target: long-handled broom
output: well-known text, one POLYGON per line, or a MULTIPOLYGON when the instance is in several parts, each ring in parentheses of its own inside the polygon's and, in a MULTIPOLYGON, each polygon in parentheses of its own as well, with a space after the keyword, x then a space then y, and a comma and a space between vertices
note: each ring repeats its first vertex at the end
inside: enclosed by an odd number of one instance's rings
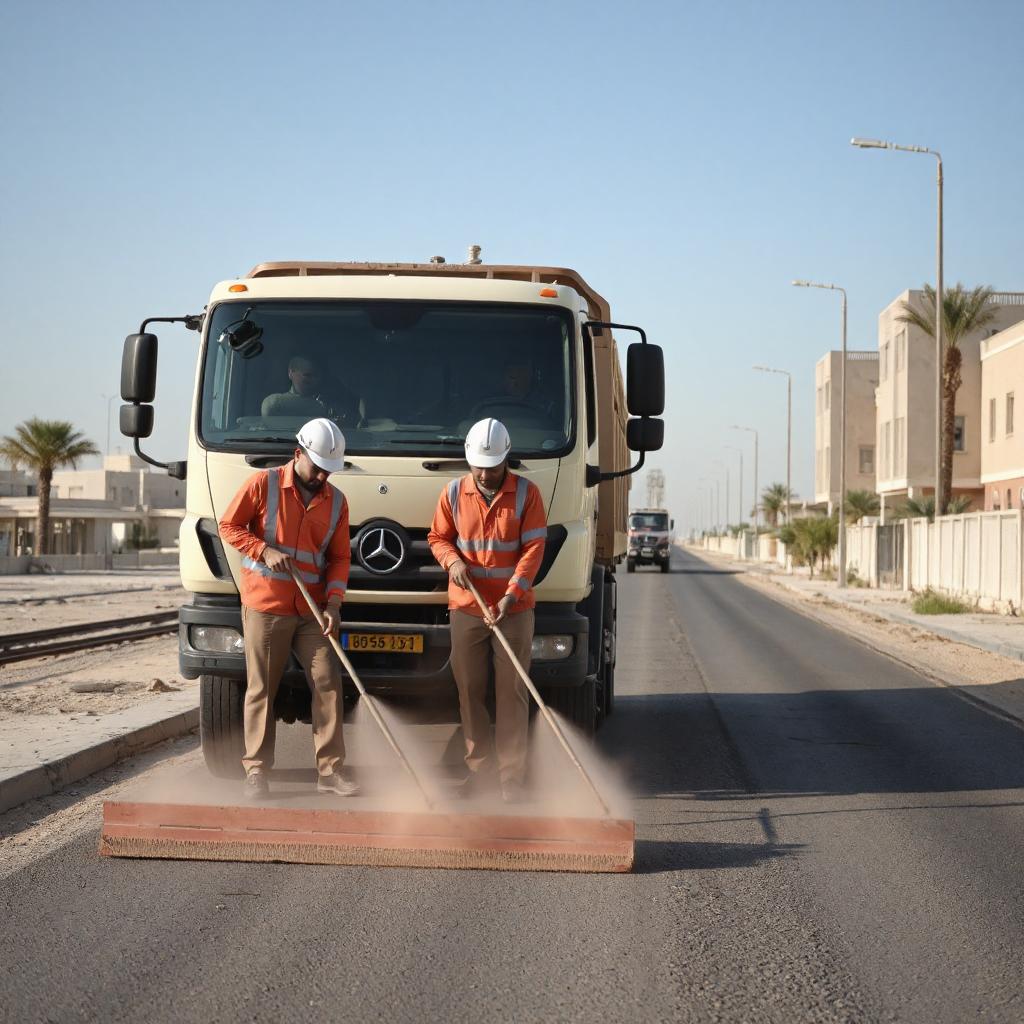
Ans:
POLYGON ((610 817, 611 813, 610 809, 581 763, 557 721, 552 714, 494 619, 491 611, 483 600, 478 590, 471 580, 467 580, 470 589, 484 616, 485 621, 499 641, 512 664, 538 706, 540 712, 551 728, 565 752, 581 775, 599 804, 605 817, 610 817))

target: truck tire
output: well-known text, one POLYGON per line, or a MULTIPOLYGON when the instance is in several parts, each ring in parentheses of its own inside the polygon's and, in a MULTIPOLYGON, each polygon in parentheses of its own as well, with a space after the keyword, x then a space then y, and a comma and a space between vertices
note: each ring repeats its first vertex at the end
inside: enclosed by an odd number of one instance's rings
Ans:
POLYGON ((662 563, 660 568, 662 573, 666 573, 670 572, 670 561, 666 560, 666 561, 662 563))
POLYGON ((627 563, 626 565, 627 569, 627 573, 634 573, 636 566, 635 559, 627 558, 627 563))
POLYGON ((573 687, 557 687, 548 689, 542 695, 545 701, 552 710, 556 711, 588 737, 593 737, 597 724, 596 681, 594 676, 587 676, 581 685, 573 687))
POLYGON ((200 679, 200 734, 203 756, 208 769, 214 776, 222 778, 242 778, 243 770, 241 761, 244 751, 243 708, 245 686, 242 681, 225 677, 204 675, 200 679))

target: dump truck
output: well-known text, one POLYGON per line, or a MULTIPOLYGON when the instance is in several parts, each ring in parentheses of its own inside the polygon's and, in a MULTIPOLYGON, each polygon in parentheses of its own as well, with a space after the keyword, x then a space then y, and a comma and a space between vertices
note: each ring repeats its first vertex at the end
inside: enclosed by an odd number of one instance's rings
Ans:
POLYGON ((674 521, 667 510, 662 508, 635 509, 629 514, 628 529, 627 572, 633 573, 637 566, 657 565, 664 574, 670 571, 673 540, 674 521))
MULTIPOLYGON (((551 706, 588 734, 613 710, 616 655, 616 568, 627 555, 628 478, 663 441, 664 372, 662 350, 638 327, 613 323, 608 303, 576 271, 560 267, 432 262, 426 263, 270 262, 215 286, 202 313, 148 318, 125 340, 122 359, 120 427, 143 459, 186 481, 186 513, 180 529, 180 574, 191 599, 180 609, 179 658, 182 676, 200 679, 202 749, 211 772, 228 777, 240 771, 245 670, 239 595, 240 555, 219 539, 217 521, 241 485, 256 470, 283 465, 294 456, 296 430, 316 413, 334 418, 347 438, 345 471, 330 478, 349 501, 352 565, 340 638, 364 684, 376 695, 414 696, 456 709, 447 606, 448 575, 432 558, 426 537, 438 498, 448 482, 468 472, 463 443, 470 424, 488 415, 503 420, 512 435, 511 468, 539 486, 548 520, 544 560, 535 582, 536 622, 531 675, 551 706), (140 448, 153 429, 159 341, 151 329, 155 323, 181 323, 201 335, 186 459, 161 463, 140 448), (615 337, 630 336, 624 381, 615 337)), ((285 671, 274 712, 283 721, 310 720, 310 696, 304 673, 294 659, 285 671)))

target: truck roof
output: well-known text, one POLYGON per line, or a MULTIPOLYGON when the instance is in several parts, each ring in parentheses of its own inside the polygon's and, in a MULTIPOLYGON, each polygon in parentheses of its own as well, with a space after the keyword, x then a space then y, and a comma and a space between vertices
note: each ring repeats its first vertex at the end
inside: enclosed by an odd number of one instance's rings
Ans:
POLYGON ((606 300, 584 280, 579 273, 569 268, 525 265, 418 263, 284 261, 260 263, 249 272, 245 278, 335 276, 380 276, 385 275, 513 281, 538 284, 559 284, 571 286, 587 303, 589 317, 595 320, 610 321, 610 307, 606 300))

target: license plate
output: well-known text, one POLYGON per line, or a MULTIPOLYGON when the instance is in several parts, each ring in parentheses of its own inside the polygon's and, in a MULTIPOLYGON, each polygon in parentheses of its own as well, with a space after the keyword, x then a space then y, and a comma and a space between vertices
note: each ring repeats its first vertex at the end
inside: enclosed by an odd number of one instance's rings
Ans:
POLYGON ((414 653, 418 654, 423 652, 423 635, 363 633, 341 633, 341 645, 344 650, 351 651, 385 652, 392 653, 414 653))
POLYGON ((653 552, 652 548, 648 547, 644 547, 641 552, 643 556, 652 556, 653 552))

